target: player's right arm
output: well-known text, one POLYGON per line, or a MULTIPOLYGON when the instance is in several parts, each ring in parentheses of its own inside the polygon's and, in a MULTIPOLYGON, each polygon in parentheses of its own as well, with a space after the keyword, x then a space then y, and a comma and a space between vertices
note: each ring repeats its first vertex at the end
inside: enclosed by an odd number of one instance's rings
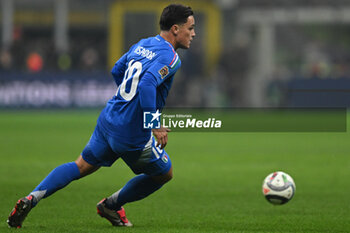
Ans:
POLYGON ((122 82, 123 80, 126 67, 127 59, 127 53, 126 53, 117 61, 112 69, 111 73, 113 77, 115 82, 117 85, 118 87, 122 82))

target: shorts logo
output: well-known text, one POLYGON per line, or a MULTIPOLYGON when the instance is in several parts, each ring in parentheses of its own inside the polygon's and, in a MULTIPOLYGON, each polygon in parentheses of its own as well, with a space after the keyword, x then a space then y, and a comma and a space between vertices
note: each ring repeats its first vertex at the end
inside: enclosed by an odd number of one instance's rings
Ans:
POLYGON ((161 76, 162 80, 163 79, 169 74, 169 70, 168 66, 165 65, 165 66, 161 68, 158 72, 161 76))
POLYGON ((167 155, 165 155, 162 157, 162 161, 165 163, 169 162, 168 161, 168 159, 167 155))
POLYGON ((158 109, 156 112, 144 112, 143 123, 143 128, 146 129, 160 128, 161 125, 160 120, 161 112, 160 114, 158 109))

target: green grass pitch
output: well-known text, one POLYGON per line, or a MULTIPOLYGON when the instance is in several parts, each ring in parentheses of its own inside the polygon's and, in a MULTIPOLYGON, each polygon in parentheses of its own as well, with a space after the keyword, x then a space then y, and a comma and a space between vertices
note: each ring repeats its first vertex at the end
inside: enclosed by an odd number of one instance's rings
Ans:
POLYGON ((63 163, 75 160, 92 134, 99 111, 61 111, 0 111, 0 223, 0 232, 30 232, 34 233, 47 232, 83 233, 134 232, 177 232, 181 233, 190 232, 313 232, 350 232, 350 132, 342 133, 185 133, 177 132, 170 133, 168 145, 166 149, 172 160, 174 168, 174 179, 159 191, 144 200, 126 205, 127 216, 135 225, 131 228, 116 228, 96 214, 96 203, 120 188, 134 175, 122 161, 118 161, 110 168, 103 168, 92 175, 72 183, 49 198, 43 200, 31 212, 24 223, 22 229, 8 229, 6 222, 7 216, 18 198, 27 194, 54 168, 63 163), (262 182, 265 176, 276 170, 281 170, 290 174, 296 182, 296 194, 290 202, 283 206, 273 206, 264 199, 261 189, 262 182))

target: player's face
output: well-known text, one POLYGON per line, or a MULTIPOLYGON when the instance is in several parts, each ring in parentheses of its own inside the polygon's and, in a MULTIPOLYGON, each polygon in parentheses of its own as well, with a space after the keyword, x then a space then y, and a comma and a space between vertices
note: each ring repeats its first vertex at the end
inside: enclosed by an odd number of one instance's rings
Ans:
POLYGON ((191 42, 193 39, 195 35, 195 29, 194 31, 195 21, 193 16, 189 16, 187 19, 187 21, 185 24, 179 25, 177 36, 177 48, 189 49, 191 42))

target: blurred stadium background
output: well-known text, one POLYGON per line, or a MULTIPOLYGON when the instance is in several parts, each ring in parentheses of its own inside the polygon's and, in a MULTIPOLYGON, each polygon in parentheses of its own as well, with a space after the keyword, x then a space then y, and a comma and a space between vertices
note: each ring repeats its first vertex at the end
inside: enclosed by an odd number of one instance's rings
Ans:
MULTIPOLYGON (((182 70, 177 74, 173 89, 168 101, 168 106, 229 107, 350 107, 350 2, 345 0, 227 0, 197 1, 176 1, 192 6, 196 14, 197 36, 190 50, 179 52, 183 62, 182 70)), ((170 1, 143 0, 99 0, 1 0, 0 33, 1 39, 0 62, 0 108, 35 107, 101 107, 116 90, 109 72, 115 61, 134 43, 143 37, 152 36, 158 33, 158 18, 161 10, 170 1)))

